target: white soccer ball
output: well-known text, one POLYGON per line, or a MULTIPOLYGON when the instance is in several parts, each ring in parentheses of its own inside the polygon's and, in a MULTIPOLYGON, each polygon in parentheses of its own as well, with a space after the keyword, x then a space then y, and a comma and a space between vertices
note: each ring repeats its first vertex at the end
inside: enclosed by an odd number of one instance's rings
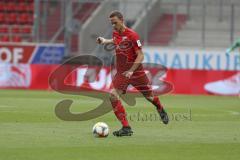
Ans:
POLYGON ((109 133, 109 128, 107 124, 103 122, 100 122, 96 123, 93 127, 92 131, 95 137, 107 137, 109 133))

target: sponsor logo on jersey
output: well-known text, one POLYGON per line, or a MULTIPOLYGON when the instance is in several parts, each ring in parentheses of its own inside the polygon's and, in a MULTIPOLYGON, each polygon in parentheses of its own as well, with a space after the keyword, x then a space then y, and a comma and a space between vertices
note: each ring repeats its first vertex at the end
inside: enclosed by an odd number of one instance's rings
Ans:
POLYGON ((140 47, 142 46, 140 40, 137 40, 137 44, 139 48, 140 47))
POLYGON ((123 36, 122 38, 123 42, 125 40, 127 40, 127 36, 123 36))

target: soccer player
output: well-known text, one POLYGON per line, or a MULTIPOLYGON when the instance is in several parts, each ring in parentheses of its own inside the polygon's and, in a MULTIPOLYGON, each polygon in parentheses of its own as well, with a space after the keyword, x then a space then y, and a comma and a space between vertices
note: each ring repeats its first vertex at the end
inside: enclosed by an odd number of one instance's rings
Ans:
POLYGON ((124 21, 122 13, 118 11, 112 11, 109 17, 111 23, 114 30, 113 29, 112 39, 106 39, 102 37, 98 37, 96 41, 100 44, 111 44, 111 43, 115 45, 116 59, 116 68, 117 72, 112 81, 113 88, 110 95, 110 101, 112 105, 115 114, 117 118, 122 124, 122 129, 113 132, 113 136, 132 136, 133 132, 130 126, 126 117, 126 113, 124 108, 120 100, 121 95, 126 93, 127 88, 130 84, 143 94, 145 98, 153 104, 156 108, 164 124, 168 124, 169 120, 168 116, 159 100, 158 96, 154 96, 150 86, 150 82, 143 69, 142 62, 144 58, 144 55, 142 51, 142 46, 137 33, 124 25, 124 21))

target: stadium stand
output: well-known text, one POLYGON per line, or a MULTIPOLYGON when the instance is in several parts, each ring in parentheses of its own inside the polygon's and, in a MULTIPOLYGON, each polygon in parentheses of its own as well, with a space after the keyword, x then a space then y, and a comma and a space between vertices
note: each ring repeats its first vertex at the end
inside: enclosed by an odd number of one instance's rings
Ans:
MULTIPOLYGON (((153 27, 149 34, 148 44, 151 45, 160 45, 164 46, 169 45, 174 35, 173 27, 174 19, 174 15, 170 14, 163 14, 159 19, 155 25, 153 27)), ((183 14, 177 14, 176 17, 176 32, 178 32, 185 24, 187 19, 187 15, 183 14)))
MULTIPOLYGON (((64 28, 64 23, 62 23, 61 19, 63 16, 61 12, 61 3, 53 2, 49 3, 47 3, 47 9, 48 15, 46 19, 45 25, 41 25, 40 30, 40 35, 44 35, 44 41, 48 41, 49 40, 53 37, 60 31, 58 36, 56 36, 55 42, 64 42, 64 31, 63 26, 64 28), (47 30, 43 29, 47 28, 47 30)), ((72 4, 73 20, 79 24, 81 25, 90 17, 92 12, 98 7, 99 3, 87 3, 89 2, 81 3, 77 3, 77 2, 72 4)), ((71 37, 71 48, 74 53, 78 50, 78 46, 79 42, 78 34, 72 34, 71 37)), ((44 1, 42 1, 41 5, 40 14, 41 16, 45 11, 43 5, 44 5, 44 1)))
MULTIPOLYGON (((116 6, 116 3, 110 3, 106 1, 92 3, 85 1, 83 2, 73 1, 72 6, 72 28, 77 27, 76 31, 70 31, 70 47, 73 52, 77 52, 79 48, 83 48, 82 52, 91 52, 95 50, 96 46, 94 40, 97 34, 103 34, 109 32, 105 30, 109 25, 106 18, 93 13, 97 10, 98 14, 106 15, 117 7, 124 13, 126 23, 138 32, 143 42, 149 45, 184 47, 194 47, 198 46, 218 48, 217 47, 225 48, 231 44, 232 40, 231 33, 235 40, 240 33, 240 24, 237 18, 240 13, 240 0, 234 0, 230 1, 226 0, 222 0, 222 7, 219 0, 213 0, 209 2, 205 12, 207 16, 203 18, 203 0, 180 1, 178 0, 144 0, 120 1, 116 6), (235 6, 234 15, 234 30, 232 34, 231 30, 231 25, 232 10, 231 5, 234 1, 235 6), (80 42, 84 36, 85 42, 80 42), (91 33, 94 28, 95 34, 91 33), (173 8, 177 6, 176 12, 173 8), (88 24, 84 26, 88 19, 88 24), (109 4, 107 6, 105 2, 109 4)), ((36 40, 35 37, 36 31, 40 35, 39 42, 49 42, 53 39, 54 42, 65 42, 65 23, 66 1, 48 1, 40 0, 39 11, 39 15, 36 17, 35 5, 36 1, 32 0, 0 0, 0 41, 7 42, 31 42, 36 40), (37 20, 38 24, 36 29, 33 22, 37 20), (44 13, 48 16, 43 17, 44 13)))
POLYGON ((134 29, 137 30, 145 44, 149 45, 158 46, 188 47, 218 48, 225 48, 229 46, 237 38, 240 33, 239 27, 240 28, 239 18, 240 10, 240 0, 234 0, 230 1, 226 0, 215 0, 209 1, 207 6, 204 0, 193 0, 187 1, 171 0, 153 1, 152 0, 153 5, 150 9, 146 8, 139 17, 137 21, 133 26, 134 29), (176 17, 176 22, 175 20, 174 14, 176 17))
POLYGON ((186 23, 180 31, 177 34, 176 38, 171 42, 171 46, 182 47, 193 47, 216 48, 227 48, 232 42, 231 38, 233 38, 233 42, 237 38, 240 33, 239 27, 240 29, 239 17, 240 11, 239 9, 240 1, 236 0, 228 1, 222 0, 222 5, 219 0, 213 0, 208 2, 208 5, 205 5, 202 3, 203 1, 192 0, 190 9, 189 14, 189 18, 186 23), (232 7, 234 3, 234 8, 232 7))
MULTIPOLYGON (((74 15, 74 19, 78 20, 80 24, 82 24, 90 17, 93 12, 99 5, 99 3, 84 3, 83 5, 82 3, 81 9, 78 10, 74 15)), ((76 52, 78 49, 79 42, 79 38, 78 35, 74 34, 76 35, 72 35, 72 39, 71 40, 72 42, 71 47, 73 52, 76 52)))
MULTIPOLYGON (((0 0, 0 41, 5 42, 20 42, 24 41, 31 42, 33 41, 34 15, 34 0, 14 0, 10 1, 6 0, 0 0)), ((41 36, 41 41, 46 42, 52 39, 59 29, 63 28, 64 24, 62 23, 61 18, 63 18, 61 11, 61 4, 56 1, 49 2, 47 1, 40 1, 39 9, 40 15, 38 20, 39 24, 39 33, 42 37, 41 36), (48 13, 43 25, 43 21, 41 19, 44 12, 48 13), (44 6, 45 5, 48 7, 44 8, 44 6)), ((90 16, 93 11, 98 7, 99 3, 90 3, 86 2, 84 3, 73 3, 73 19, 79 22, 79 24, 83 24, 90 16)), ((78 49, 79 39, 77 34, 72 34, 71 38, 72 44, 71 42, 71 47, 75 52, 78 49)), ((60 33, 55 42, 64 42, 64 29, 60 33)))
POLYGON ((32 33, 34 21, 34 0, 12 0, 14 1, 1 0, 0 3, 0 41, 6 42, 10 41, 17 42, 26 41, 30 41, 32 38, 32 33))

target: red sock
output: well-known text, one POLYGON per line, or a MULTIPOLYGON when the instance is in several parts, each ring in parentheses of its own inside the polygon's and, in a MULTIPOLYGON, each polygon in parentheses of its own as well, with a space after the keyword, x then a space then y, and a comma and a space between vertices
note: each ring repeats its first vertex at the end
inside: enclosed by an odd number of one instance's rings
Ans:
POLYGON ((155 105, 158 111, 160 111, 164 108, 163 107, 160 102, 159 98, 156 96, 154 96, 152 103, 153 104, 155 105))
POLYGON ((114 100, 116 101, 111 101, 111 102, 113 109, 114 112, 117 118, 121 123, 124 127, 130 126, 129 125, 128 121, 126 117, 126 113, 124 108, 121 103, 120 100, 114 100))

